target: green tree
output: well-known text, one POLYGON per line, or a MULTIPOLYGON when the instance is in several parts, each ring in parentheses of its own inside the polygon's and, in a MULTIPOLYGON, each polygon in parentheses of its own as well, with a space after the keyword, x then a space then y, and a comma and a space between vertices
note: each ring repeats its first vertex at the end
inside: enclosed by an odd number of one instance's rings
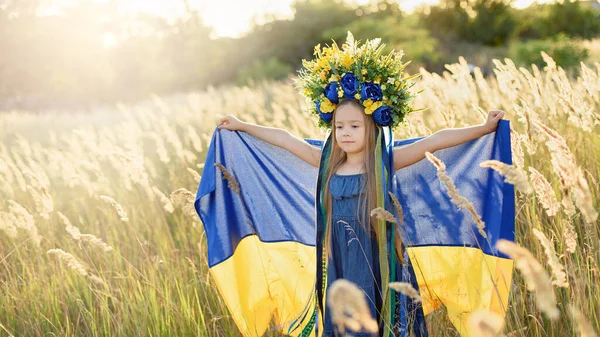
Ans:
POLYGON ((506 44, 516 27, 516 23, 511 11, 509 4, 506 0, 443 0, 438 6, 434 6, 430 8, 429 12, 423 12, 421 15, 424 25, 437 36, 447 39, 457 39, 489 45, 498 46, 506 44))

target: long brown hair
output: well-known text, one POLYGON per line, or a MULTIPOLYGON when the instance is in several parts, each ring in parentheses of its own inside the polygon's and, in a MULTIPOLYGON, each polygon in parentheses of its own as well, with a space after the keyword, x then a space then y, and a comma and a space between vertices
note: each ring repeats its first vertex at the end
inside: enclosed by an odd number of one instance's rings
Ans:
POLYGON ((336 112, 339 107, 346 105, 352 105, 362 111, 365 129, 365 135, 363 145, 365 178, 360 189, 367 192, 359 196, 359 203, 360 207, 356 210, 359 221, 361 225, 370 236, 373 228, 378 240, 385 240, 385 233, 377 233, 376 219, 370 217, 370 211, 376 207, 377 196, 375 176, 375 161, 376 131, 379 127, 379 132, 381 132, 381 127, 375 124, 372 118, 364 113, 364 107, 356 101, 352 100, 344 100, 338 104, 335 111, 333 112, 331 140, 332 147, 326 174, 326 182, 324 188, 324 201, 327 223, 324 246, 328 247, 327 251, 328 257, 330 253, 331 233, 331 227, 335 225, 343 225, 341 224, 332 224, 332 197, 330 193, 329 184, 332 177, 340 166, 346 161, 347 157, 346 153, 341 149, 337 143, 335 131, 336 112))

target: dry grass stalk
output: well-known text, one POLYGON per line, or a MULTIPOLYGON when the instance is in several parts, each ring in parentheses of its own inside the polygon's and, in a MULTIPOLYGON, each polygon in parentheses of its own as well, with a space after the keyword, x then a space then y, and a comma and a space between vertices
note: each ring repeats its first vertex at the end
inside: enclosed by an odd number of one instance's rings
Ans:
POLYGON ((83 276, 88 276, 88 272, 83 264, 78 261, 73 255, 64 251, 60 249, 51 249, 47 251, 47 254, 57 256, 61 260, 67 263, 68 267, 83 276))
POLYGON ((24 174, 30 181, 32 184, 27 186, 27 190, 34 201, 37 211, 41 217, 47 220, 49 219, 49 215, 54 209, 54 205, 52 197, 48 191, 48 187, 40 181, 38 177, 31 172, 25 171, 24 174))
POLYGON ((195 195, 191 192, 184 188, 181 188, 174 191, 170 194, 170 198, 174 205, 178 207, 186 205, 194 202, 195 200, 195 195))
POLYGON ((202 152, 202 142, 199 135, 198 134, 193 126, 189 125, 187 128, 187 134, 192 146, 196 152, 202 152))
POLYGON ((548 263, 552 270, 554 277, 553 284, 559 287, 569 288, 569 284, 567 280, 567 275, 564 266, 560 262, 556 253, 553 243, 546 237, 544 233, 536 228, 533 228, 534 235, 537 237, 544 248, 545 253, 548 259, 548 263))
POLYGON ((174 208, 173 204, 169 198, 157 188, 153 186, 152 189, 154 193, 159 199, 165 211, 172 213, 174 212, 174 208))
POLYGON ((553 320, 559 318, 560 314, 557 308, 557 301, 550 278, 542 266, 528 250, 519 246, 515 243, 504 239, 497 240, 497 249, 514 260, 516 268, 520 271, 524 278, 528 289, 536 294, 536 301, 538 306, 547 316, 553 320))
POLYGON ((215 163, 214 165, 219 168, 222 172, 223 176, 223 180, 224 179, 228 180, 228 186, 234 193, 239 194, 240 190, 239 184, 238 183, 235 178, 223 165, 219 163, 215 163))
POLYGON ((542 174, 533 167, 529 167, 530 177, 534 189, 537 197, 549 217, 552 217, 556 215, 560 208, 560 204, 557 200, 553 189, 550 184, 542 174))
POLYGON ((389 282, 389 287, 397 292, 399 292, 411 298, 416 302, 420 302, 423 300, 422 299, 419 293, 410 283, 402 282, 391 282, 390 284, 389 282))
POLYGON ((480 233, 484 238, 488 238, 485 231, 485 225, 481 218, 474 208, 473 204, 468 201, 467 199, 460 195, 452 179, 447 175, 446 171, 446 167, 444 163, 439 159, 429 152, 426 152, 426 156, 429 161, 437 168, 437 175, 440 180, 444 183, 448 191, 448 194, 451 198, 451 202, 461 208, 467 209, 471 215, 480 233))
POLYGON ((529 329, 526 327, 522 327, 522 328, 512 331, 509 333, 507 333, 505 337, 513 337, 522 336, 526 336, 525 332, 529 329))
POLYGON ((93 274, 88 274, 88 277, 91 281, 97 285, 105 285, 105 283, 103 279, 93 274))
POLYGON ((511 128, 511 148, 513 156, 513 159, 515 166, 522 168, 524 167, 524 154, 523 150, 521 146, 521 138, 519 134, 511 128))
POLYGON ((574 253, 576 251, 578 235, 574 227, 570 221, 566 220, 562 222, 564 229, 563 235, 564 235, 566 247, 566 251, 570 253, 574 253))
POLYGON ((193 177, 197 184, 198 183, 199 183, 201 179, 201 177, 198 172, 193 169, 188 167, 187 169, 188 171, 193 177))
POLYGON ((496 337, 503 336, 502 332, 504 324, 504 319, 499 315, 495 313, 482 310, 476 310, 469 315, 467 322, 469 334, 470 336, 483 337, 496 337))
POLYGON ((74 226, 66 216, 62 213, 58 211, 57 210, 57 214, 61 220, 61 221, 65 227, 66 231, 74 238, 76 239, 81 233, 78 227, 74 226))
POLYGON ((515 166, 506 164, 502 162, 495 160, 488 160, 480 163, 480 167, 484 167, 491 168, 499 173, 505 177, 505 182, 512 184, 519 190, 523 193, 528 194, 532 193, 532 189, 530 184, 524 171, 515 166))
MULTIPOLYGON (((183 212, 191 217, 196 221, 199 221, 194 205, 195 199, 195 195, 191 192, 184 188, 181 188, 171 193, 170 198, 174 205, 181 208, 183 212)), ((197 225, 193 222, 192 225, 194 227, 197 225)))
POLYGON ((598 337, 597 333, 595 332, 593 327, 590 323, 580 311, 575 307, 571 305, 570 311, 572 316, 575 321, 579 331, 579 336, 584 337, 598 337))
POLYGON ((529 106, 527 102, 521 101, 522 106, 515 104, 514 103, 513 107, 519 117, 519 121, 524 124, 526 135, 521 135, 516 132, 517 139, 526 146, 527 150, 530 155, 533 155, 537 153, 537 145, 536 140, 538 137, 538 131, 533 126, 533 122, 538 120, 538 116, 529 106))
POLYGON ((403 225, 405 224, 404 221, 403 213, 401 205, 395 195, 390 190, 389 194, 391 198, 399 220, 399 224, 403 225))
POLYGON ((374 209, 373 209, 370 215, 374 216, 378 219, 383 220, 389 222, 396 223, 396 220, 394 216, 389 212, 383 208, 382 207, 378 207, 374 209))
POLYGON ((554 130, 535 120, 534 125, 547 137, 546 145, 550 151, 552 159, 551 160, 554 170, 559 176, 563 190, 568 190, 575 204, 580 211, 587 224, 591 224, 595 222, 598 217, 598 213, 594 208, 592 196, 587 182, 580 167, 576 165, 576 160, 568 147, 564 138, 554 130))
POLYGON ((378 329, 378 324, 371 316, 371 312, 367 303, 365 293, 353 283, 344 279, 339 279, 332 283, 328 290, 327 299, 327 303, 331 311, 331 319, 336 329, 341 335, 345 335, 347 329, 358 332, 364 330, 370 333, 377 333, 378 329))
POLYGON ((14 224, 18 221, 17 219, 13 214, 4 212, 0 212, 0 229, 4 230, 7 235, 12 238, 16 238, 17 236, 17 228, 14 224))
POLYGON ((63 223, 67 232, 76 240, 80 242, 86 242, 93 246, 99 247, 102 251, 107 252, 114 250, 110 245, 106 244, 103 240, 93 235, 89 234, 82 234, 78 227, 74 226, 66 216, 60 212, 56 212, 63 223))
POLYGON ((163 139, 156 133, 152 133, 151 135, 155 142, 156 150, 158 157, 161 162, 166 164, 170 162, 170 158, 167 150, 164 143, 163 139))
POLYGON ((107 196, 101 195, 100 198, 107 203, 114 207, 114 208, 122 221, 126 222, 130 221, 129 220, 126 213, 122 207, 116 200, 112 198, 107 196))
POLYGON ((576 213, 576 208, 571 198, 571 193, 570 193, 568 188, 562 183, 563 179, 559 179, 561 182, 561 189, 563 193, 563 197, 561 201, 561 204, 563 208, 564 213, 570 218, 572 218, 576 213))
POLYGON ((62 261, 66 262, 69 268, 75 271, 79 274, 88 278, 89 280, 98 285, 105 285, 104 281, 99 277, 89 272, 85 266, 80 262, 71 254, 64 251, 60 249, 51 249, 47 251, 47 255, 54 255, 58 257, 62 261))
POLYGON ((17 221, 12 223, 15 227, 23 229, 29 233, 29 236, 37 247, 40 247, 42 237, 39 235, 37 227, 35 225, 34 218, 25 208, 15 201, 9 199, 9 212, 15 217, 17 221))
POLYGON ((81 241, 82 242, 88 242, 89 244, 98 248, 105 252, 109 252, 113 250, 113 249, 110 245, 106 244, 103 240, 91 234, 79 234, 76 238, 76 239, 81 241))

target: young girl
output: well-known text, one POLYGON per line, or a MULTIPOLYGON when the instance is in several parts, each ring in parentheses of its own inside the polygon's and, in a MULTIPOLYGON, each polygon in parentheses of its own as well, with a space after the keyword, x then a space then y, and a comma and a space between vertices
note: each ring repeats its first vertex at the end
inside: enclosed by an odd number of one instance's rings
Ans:
MULTIPOLYGON (((408 256, 402 249, 400 234, 389 224, 370 216, 372 210, 380 206, 393 213, 389 196, 390 178, 397 170, 422 160, 426 153, 454 146, 480 137, 495 131, 499 120, 504 117, 504 112, 497 110, 490 111, 486 122, 477 126, 441 130, 414 143, 393 149, 386 143, 385 132, 391 135, 391 127, 398 125, 409 110, 402 103, 407 103, 411 96, 402 96, 407 86, 402 87, 401 74, 390 74, 377 67, 378 58, 369 59, 369 49, 350 52, 332 48, 314 62, 327 58, 326 69, 339 63, 339 70, 346 71, 343 76, 332 74, 334 81, 316 86, 314 82, 307 85, 310 99, 316 98, 315 110, 320 117, 320 125, 334 127, 322 149, 314 146, 282 129, 261 126, 244 122, 231 115, 220 119, 219 129, 242 131, 287 150, 311 165, 319 168, 319 181, 317 185, 317 260, 316 309, 311 313, 318 322, 303 327, 305 333, 313 330, 315 325, 321 326, 323 336, 335 336, 335 331, 325 299, 328 287, 335 281, 342 278, 353 282, 365 293, 372 315, 380 324, 380 335, 404 336, 411 330, 418 336, 428 336, 421 307, 404 297, 388 292, 387 283, 398 280, 416 284, 408 256), (375 65, 373 75, 370 68, 353 68, 343 57, 354 58, 354 63, 375 65), (369 81, 370 76, 380 83, 389 83, 392 91, 382 85, 369 81), (405 101, 397 100, 396 105, 390 97, 394 94, 398 97, 406 97, 405 101), (357 80, 356 74, 363 74, 363 80, 357 80)), ((305 63, 308 71, 303 78, 309 83, 308 73, 316 73, 322 78, 322 69, 305 63)), ((368 333, 357 331, 355 336, 372 336, 368 333)), ((392 73, 403 67, 388 67, 392 73)))

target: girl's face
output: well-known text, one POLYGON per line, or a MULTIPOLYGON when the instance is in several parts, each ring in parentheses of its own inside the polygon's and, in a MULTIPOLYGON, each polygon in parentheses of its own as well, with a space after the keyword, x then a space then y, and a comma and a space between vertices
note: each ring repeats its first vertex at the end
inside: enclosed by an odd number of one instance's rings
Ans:
POLYGON ((338 107, 335 113, 335 131, 336 141, 339 147, 346 153, 359 153, 363 151, 365 135, 365 126, 363 113, 361 109, 351 104, 347 104, 338 107))

